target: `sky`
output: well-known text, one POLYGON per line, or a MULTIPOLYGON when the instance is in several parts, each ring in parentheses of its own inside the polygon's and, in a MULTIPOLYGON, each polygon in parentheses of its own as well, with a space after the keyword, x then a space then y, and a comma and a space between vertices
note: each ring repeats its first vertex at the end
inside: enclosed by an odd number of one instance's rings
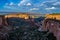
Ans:
POLYGON ((59 13, 60 11, 60 0, 0 0, 0 12, 25 12, 36 13, 40 13, 44 14, 49 13, 59 13))

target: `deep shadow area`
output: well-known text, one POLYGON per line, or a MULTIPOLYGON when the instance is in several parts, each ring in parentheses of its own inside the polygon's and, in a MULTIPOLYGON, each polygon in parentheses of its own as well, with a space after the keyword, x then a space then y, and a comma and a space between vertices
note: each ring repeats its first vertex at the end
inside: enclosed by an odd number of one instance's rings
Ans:
MULTIPOLYGON (((53 34, 51 34, 51 33, 47 34, 49 31, 40 31, 38 30, 37 25, 34 24, 32 23, 37 23, 38 24, 39 21, 41 23, 41 22, 43 19, 38 18, 38 19, 34 19, 34 21, 32 21, 29 19, 29 21, 27 21, 25 19, 21 19, 21 18, 8 18, 7 21, 9 25, 6 27, 9 28, 10 30, 7 30, 8 32, 7 33, 6 32, 1 35, 4 35, 5 34, 5 36, 2 37, 0 37, 1 39, 0 40, 55 40, 55 38, 53 34), (46 36, 44 36, 45 34, 46 36), (36 20, 37 20, 37 21, 36 20), (11 28, 11 29, 10 28, 11 28), (5 33, 6 33, 6 34, 5 33)), ((40 25, 42 26, 41 24, 39 24, 40 25)), ((39 26, 40 27, 40 26, 39 26)), ((2 32, 2 31, 1 31, 2 32)))

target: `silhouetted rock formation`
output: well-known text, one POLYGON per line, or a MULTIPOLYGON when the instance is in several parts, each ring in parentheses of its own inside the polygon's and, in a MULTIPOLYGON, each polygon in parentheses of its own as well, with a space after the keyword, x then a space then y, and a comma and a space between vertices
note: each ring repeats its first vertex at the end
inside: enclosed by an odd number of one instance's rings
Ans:
POLYGON ((44 22, 44 28, 43 26, 44 30, 50 30, 48 31, 54 34, 54 36, 58 39, 56 40, 60 40, 60 20, 50 19, 46 19, 44 22))

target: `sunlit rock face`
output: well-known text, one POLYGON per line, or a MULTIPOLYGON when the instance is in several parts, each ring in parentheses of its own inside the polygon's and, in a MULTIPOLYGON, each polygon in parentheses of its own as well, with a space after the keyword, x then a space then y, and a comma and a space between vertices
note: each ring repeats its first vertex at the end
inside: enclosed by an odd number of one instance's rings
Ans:
POLYGON ((46 14, 45 16, 47 20, 48 18, 53 19, 60 20, 60 14, 46 14))
POLYGON ((6 20, 4 15, 0 15, 0 26, 3 26, 7 24, 6 20))
POLYGON ((5 15, 5 18, 12 18, 13 17, 18 18, 29 19, 29 15, 27 14, 8 14, 10 15, 5 15))

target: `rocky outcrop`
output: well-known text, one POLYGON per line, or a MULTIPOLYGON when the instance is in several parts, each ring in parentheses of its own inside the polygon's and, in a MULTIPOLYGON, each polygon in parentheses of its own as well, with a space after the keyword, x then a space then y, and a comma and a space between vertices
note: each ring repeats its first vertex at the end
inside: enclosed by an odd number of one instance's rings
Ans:
POLYGON ((8 25, 4 15, 0 15, 0 26, 4 26, 8 25))
POLYGON ((48 31, 54 34, 55 37, 56 35, 57 40, 60 40, 60 20, 50 19, 46 19, 44 22, 44 28, 43 26, 44 30, 50 30, 48 31))

